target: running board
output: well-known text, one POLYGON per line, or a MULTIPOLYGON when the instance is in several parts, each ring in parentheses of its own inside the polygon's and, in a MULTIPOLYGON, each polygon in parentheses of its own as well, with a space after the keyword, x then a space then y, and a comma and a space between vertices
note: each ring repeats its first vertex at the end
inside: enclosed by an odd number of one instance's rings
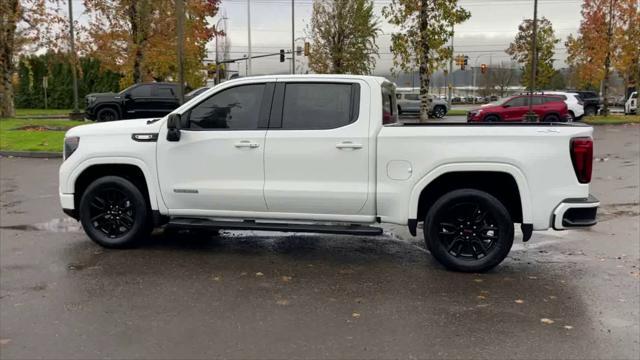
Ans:
POLYGON ((258 230, 269 231, 292 232, 303 232, 333 234, 342 234, 368 236, 380 235, 384 232, 382 228, 353 224, 355 225, 331 225, 309 224, 281 223, 276 223, 256 222, 252 220, 238 221, 223 221, 203 219, 181 218, 172 218, 167 225, 168 227, 191 228, 208 228, 234 230, 258 230))

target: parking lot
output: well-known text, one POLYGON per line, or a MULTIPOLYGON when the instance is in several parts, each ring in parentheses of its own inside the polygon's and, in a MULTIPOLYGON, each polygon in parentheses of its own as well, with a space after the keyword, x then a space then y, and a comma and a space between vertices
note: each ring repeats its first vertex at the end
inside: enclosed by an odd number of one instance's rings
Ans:
POLYGON ((64 216, 58 204, 58 159, 0 158, 0 354, 2 358, 301 358, 576 358, 636 358, 640 352, 640 126, 597 126, 594 136, 596 149, 592 193, 602 201, 598 225, 589 230, 535 233, 530 243, 522 244, 519 234, 510 256, 493 271, 483 274, 450 273, 431 258, 420 237, 411 237, 403 226, 387 226, 384 237, 368 237, 250 232, 225 232, 219 237, 157 233, 141 248, 129 250, 106 250, 89 241, 76 222, 64 216))

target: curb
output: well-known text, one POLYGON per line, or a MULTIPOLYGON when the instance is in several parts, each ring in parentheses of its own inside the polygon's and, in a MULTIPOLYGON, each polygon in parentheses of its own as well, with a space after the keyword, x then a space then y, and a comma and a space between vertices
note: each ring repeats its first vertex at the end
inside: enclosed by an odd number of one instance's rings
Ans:
POLYGON ((62 158, 62 152, 54 152, 32 151, 0 151, 0 156, 5 157, 10 157, 33 158, 52 158, 50 159, 57 158, 62 158))

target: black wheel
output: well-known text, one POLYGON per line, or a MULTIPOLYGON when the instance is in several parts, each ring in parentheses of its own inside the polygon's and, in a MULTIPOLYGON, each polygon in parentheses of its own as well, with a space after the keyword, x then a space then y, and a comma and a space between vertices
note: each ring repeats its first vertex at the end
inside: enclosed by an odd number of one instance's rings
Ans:
POLYGON ((124 178, 116 176, 108 176, 97 179, 90 184, 82 196, 80 203, 80 220, 85 231, 92 240, 102 246, 110 248, 120 248, 131 247, 148 236, 153 229, 150 210, 143 194, 133 183, 124 178))
POLYGON ((98 122, 104 122, 118 120, 119 118, 118 114, 116 110, 111 108, 102 108, 104 109, 100 109, 97 113, 96 118, 98 122))
POLYGON ((593 116, 597 115, 597 109, 595 107, 591 106, 584 108, 585 114, 585 116, 593 116))
POLYGON ((446 114, 446 108, 443 106, 436 106, 433 111, 434 116, 437 118, 443 118, 446 114))
POLYGON ((576 121, 576 119, 575 115, 573 111, 569 111, 569 118, 568 116, 567 122, 572 122, 576 121))
POLYGON ((484 122, 496 122, 500 121, 500 118, 498 116, 494 115, 489 115, 484 118, 484 122))
POLYGON ((500 201, 488 193, 473 189, 460 189, 445 194, 434 203, 426 215, 424 226, 424 234, 427 247, 435 258, 448 269, 464 272, 481 272, 486 271, 496 266, 505 259, 511 248, 514 236, 514 226, 509 213, 500 201))
POLYGON ((550 122, 548 123, 555 122, 553 123, 561 121, 560 120, 560 119, 557 115, 553 114, 549 114, 551 115, 548 115, 543 118, 543 122, 550 122))

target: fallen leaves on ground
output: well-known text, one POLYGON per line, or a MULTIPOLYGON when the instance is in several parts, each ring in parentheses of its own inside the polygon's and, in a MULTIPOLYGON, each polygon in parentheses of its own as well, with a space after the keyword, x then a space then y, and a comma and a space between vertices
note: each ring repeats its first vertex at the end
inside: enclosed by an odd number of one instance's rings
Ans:
POLYGON ((292 277, 290 276, 282 276, 281 279, 283 282, 290 282, 292 279, 292 277))
POLYGON ((359 313, 355 312, 353 312, 352 315, 353 318, 359 318, 361 315, 359 313))
POLYGON ((8 344, 13 340, 9 339, 0 339, 0 346, 3 346, 8 344))
POLYGON ((483 279, 477 278, 472 281, 479 283, 483 282, 483 279))
POLYGON ((256 271, 255 276, 260 277, 265 275, 261 272, 257 272, 256 271))
POLYGON ((553 324, 554 322, 553 320, 546 318, 541 318, 540 321, 545 324, 553 324))
POLYGON ((286 299, 278 299, 276 302, 277 305, 284 306, 289 305, 289 301, 286 299))
POLYGON ((525 301, 521 299, 517 299, 513 301, 518 304, 523 304, 524 302, 525 301))
POLYGON ((567 325, 565 325, 564 328, 568 330, 574 329, 573 328, 573 326, 567 325))

